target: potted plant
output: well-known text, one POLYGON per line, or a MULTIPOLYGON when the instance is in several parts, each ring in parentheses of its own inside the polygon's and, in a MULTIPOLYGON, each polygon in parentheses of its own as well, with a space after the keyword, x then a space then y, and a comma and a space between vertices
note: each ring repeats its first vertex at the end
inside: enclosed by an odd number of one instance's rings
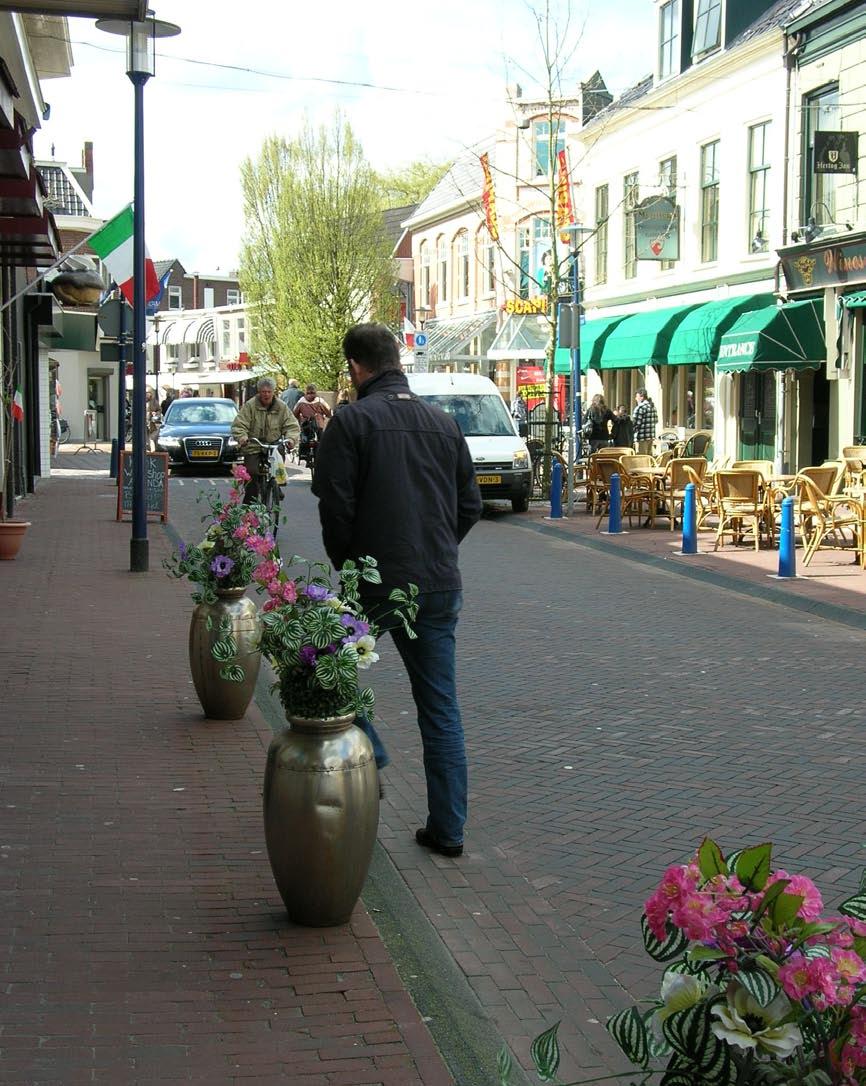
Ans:
POLYGON ((260 664, 261 621, 254 602, 244 596, 247 588, 255 581, 263 582, 263 568, 269 576, 277 554, 271 522, 265 507, 257 503, 243 505, 240 485, 250 479, 245 467, 237 464, 233 470, 235 484, 224 501, 218 494, 208 494, 209 513, 202 520, 208 524, 201 541, 191 546, 181 542, 178 553, 163 563, 171 576, 188 578, 195 587, 191 595, 196 605, 190 623, 189 650, 191 673, 205 715, 213 719, 237 719, 243 716, 253 695, 260 664))
POLYGON ((0 495, 0 560, 10 560, 16 557, 31 522, 15 518, 7 518, 6 513, 8 503, 9 488, 14 486, 13 469, 14 426, 23 420, 23 406, 20 392, 17 388, 13 396, 3 395, 2 440, 3 451, 2 488, 0 495))
MULTIPOLYGON (((271 567, 272 578, 264 585, 269 597, 263 608, 261 650, 275 671, 280 697, 290 725, 274 738, 268 753, 263 798, 267 850, 277 886, 292 919, 305 925, 324 926, 346 922, 361 892, 372 854, 378 822, 378 778, 370 740, 354 723, 357 714, 373 714, 374 691, 359 684, 360 675, 379 659, 375 651, 379 622, 361 607, 361 582, 380 583, 380 577, 373 558, 346 562, 337 575, 335 588, 330 567, 293 556, 285 568, 271 567)), ((411 636, 411 623, 417 612, 415 586, 393 591, 386 602, 389 623, 402 625, 411 636)))
MULTIPOLYGON (((655 960, 667 964, 657 1000, 621 1011, 608 1020, 607 1028, 635 1069, 618 1077, 645 1084, 658 1076, 663 1086, 864 1086, 866 1082, 866 876, 861 880, 860 891, 839 906, 839 915, 825 915, 821 893, 808 877, 772 867, 772 845, 762 844, 724 856, 718 845, 707 837, 688 864, 669 866, 655 892, 645 903, 642 926, 645 948, 655 960)), ((555 1026, 534 1041, 531 1056, 542 1080, 552 1082, 559 1060, 555 1026)), ((509 1083, 510 1056, 504 1049, 499 1060, 500 1083, 509 1083)))

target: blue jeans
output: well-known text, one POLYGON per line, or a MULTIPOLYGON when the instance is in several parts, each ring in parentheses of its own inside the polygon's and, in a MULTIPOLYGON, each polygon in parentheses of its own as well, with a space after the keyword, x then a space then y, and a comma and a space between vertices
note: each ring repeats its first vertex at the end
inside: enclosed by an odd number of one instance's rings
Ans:
MULTIPOLYGON (((428 800, 427 830, 439 843, 453 845, 462 843, 467 810, 467 765, 463 731, 456 689, 456 626, 462 603, 462 594, 459 590, 424 593, 418 596, 419 609, 414 628, 417 638, 411 640, 401 627, 389 630, 409 676, 422 741, 428 800)), ((381 769, 389 763, 390 759, 371 721, 366 716, 359 716, 356 722, 369 737, 373 746, 377 766, 381 769)))

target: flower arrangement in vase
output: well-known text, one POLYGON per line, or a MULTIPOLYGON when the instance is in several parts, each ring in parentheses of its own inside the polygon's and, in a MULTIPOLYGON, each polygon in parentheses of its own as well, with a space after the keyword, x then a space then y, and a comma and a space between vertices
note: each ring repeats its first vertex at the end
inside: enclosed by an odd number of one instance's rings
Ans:
MULTIPOLYGON (((668 964, 661 982, 660 997, 643 1008, 635 1005, 612 1016, 605 1025, 636 1070, 612 1077, 643 1084, 660 1075, 661 1086, 864 1086, 866 1082, 866 874, 857 893, 839 905, 839 915, 825 915, 820 891, 808 877, 772 867, 772 844, 763 844, 725 855, 714 841, 707 837, 689 863, 669 867, 645 906, 641 924, 646 951, 657 961, 668 964)), ((555 1025, 533 1042, 532 1059, 542 1081, 553 1081, 559 1059, 555 1025)), ((500 1083, 508 1083, 511 1056, 504 1049, 499 1059, 500 1083)))
MULTIPOLYGON (((375 650, 381 619, 364 609, 361 600, 361 583, 382 583, 375 560, 368 557, 347 561, 337 573, 338 588, 332 586, 333 574, 329 566, 294 555, 283 568, 278 562, 265 563, 255 574, 269 596, 262 609, 262 651, 276 672, 281 700, 287 715, 306 718, 326 718, 350 714, 371 714, 375 701, 372 689, 359 687, 359 672, 365 671, 379 659, 375 650), (289 571, 300 566, 303 570, 294 578, 289 571)), ((394 589, 382 604, 388 622, 402 625, 410 637, 414 636, 410 626, 417 613, 417 587, 410 584, 406 590, 394 589)))
POLYGON ((211 509, 202 521, 209 521, 203 540, 191 546, 181 542, 177 553, 162 563, 170 575, 178 578, 187 577, 195 586, 191 596, 196 603, 214 603, 219 592, 231 589, 246 588, 256 580, 256 569, 264 563, 273 562, 277 552, 270 516, 264 506, 258 503, 243 504, 240 486, 251 478, 243 465, 234 465, 232 472, 235 483, 225 500, 218 494, 199 495, 199 501, 203 496, 211 509))

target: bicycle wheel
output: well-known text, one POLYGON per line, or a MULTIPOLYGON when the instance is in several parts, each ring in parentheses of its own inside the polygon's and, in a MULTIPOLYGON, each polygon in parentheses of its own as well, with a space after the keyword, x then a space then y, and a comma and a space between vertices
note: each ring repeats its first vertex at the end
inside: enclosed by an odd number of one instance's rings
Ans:
POLYGON ((274 539, 276 538, 279 522, 280 499, 279 488, 274 478, 268 478, 263 485, 263 491, 261 500, 267 511, 273 528, 274 539))

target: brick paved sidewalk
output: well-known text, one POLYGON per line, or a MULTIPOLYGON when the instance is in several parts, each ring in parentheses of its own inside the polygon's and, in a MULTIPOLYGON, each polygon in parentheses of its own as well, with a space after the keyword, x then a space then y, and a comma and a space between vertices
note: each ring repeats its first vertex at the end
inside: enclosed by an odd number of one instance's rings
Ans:
POLYGON ((17 513, 33 522, 17 561, 0 565, 7 607, 2 656, 0 895, 3 1004, 0 1014, 0 1080, 33 1084, 189 1082, 288 1082, 306 1086, 441 1086, 453 1082, 366 913, 360 906, 347 927, 311 930, 289 924, 271 878, 263 841, 259 793, 270 730, 255 707, 238 723, 203 720, 185 662, 190 597, 160 569, 169 544, 160 526, 151 525, 150 574, 128 574, 130 525, 114 522, 115 489, 106 476, 95 474, 96 457, 61 455, 64 473, 42 483, 36 495, 19 504, 17 513))
POLYGON ((866 574, 853 559, 853 550, 819 550, 808 567, 804 567, 802 549, 798 544, 795 555, 797 576, 793 579, 777 580, 779 551, 763 546, 756 552, 752 544, 733 546, 728 542, 714 552, 715 530, 702 530, 697 534, 698 555, 681 556, 682 530, 671 532, 667 520, 663 519, 653 528, 642 528, 637 517, 632 526, 624 522, 624 535, 606 535, 607 517, 597 526, 598 516, 585 514, 582 500, 572 516, 551 521, 549 504, 534 502, 524 522, 527 526, 562 534, 603 550, 631 558, 665 561, 670 570, 718 577, 720 581, 747 593, 770 590, 769 594, 784 593, 788 602, 807 610, 848 609, 866 618, 866 574))

